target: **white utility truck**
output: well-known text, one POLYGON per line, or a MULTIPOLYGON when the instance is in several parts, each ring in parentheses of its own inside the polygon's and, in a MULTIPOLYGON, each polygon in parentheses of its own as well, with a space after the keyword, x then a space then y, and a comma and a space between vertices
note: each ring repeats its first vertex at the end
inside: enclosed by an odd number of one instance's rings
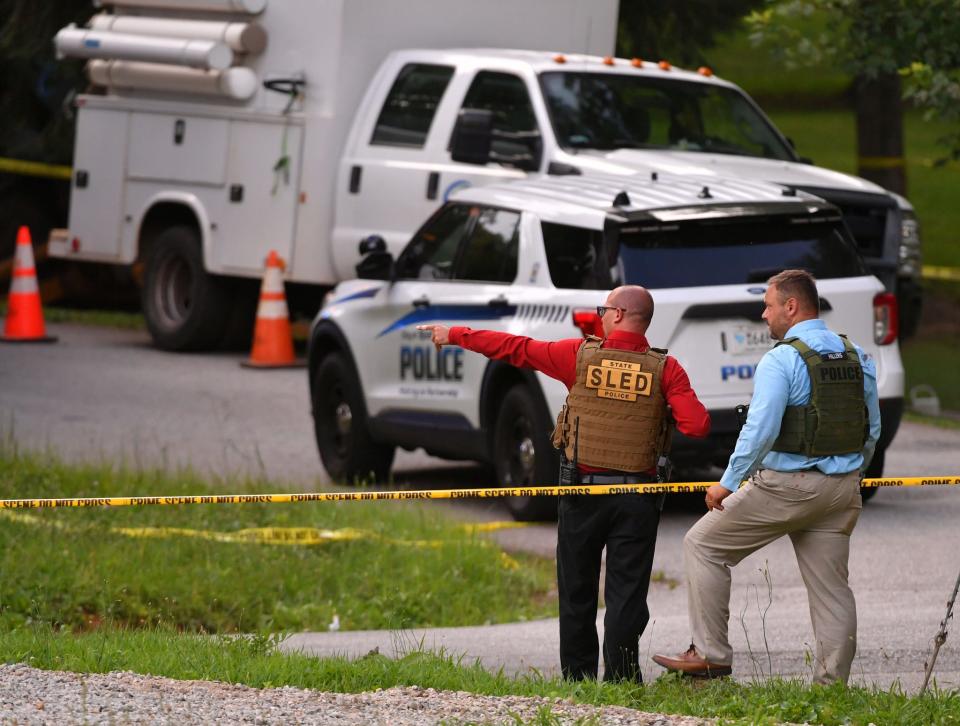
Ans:
MULTIPOLYGON (((255 0, 115 0, 85 28, 65 27, 54 40, 61 56, 86 58, 94 92, 79 97, 69 229, 51 239, 50 255, 72 259, 142 266, 144 312, 155 344, 171 350, 212 347, 251 328, 256 286, 267 251, 275 248, 286 261, 291 305, 313 314, 328 286, 353 276, 361 237, 379 233, 394 254, 453 190, 538 173, 557 175, 610 174, 646 178, 658 172, 774 181, 827 199, 840 208, 870 270, 905 302, 919 273, 919 237, 910 204, 865 180, 807 165, 746 94, 705 68, 688 73, 663 62, 613 58, 618 0, 255 0)), ((900 310, 907 326, 915 306, 900 310)))

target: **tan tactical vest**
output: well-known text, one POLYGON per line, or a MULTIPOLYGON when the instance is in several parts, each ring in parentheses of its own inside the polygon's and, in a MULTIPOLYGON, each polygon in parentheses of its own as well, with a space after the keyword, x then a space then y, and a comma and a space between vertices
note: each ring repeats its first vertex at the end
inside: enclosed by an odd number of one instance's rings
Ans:
POLYGON ((652 348, 644 353, 601 347, 602 340, 592 336, 578 350, 576 380, 558 417, 552 440, 555 447, 563 450, 568 460, 574 461, 575 428, 578 432, 576 444, 576 461, 581 464, 626 472, 641 472, 654 469, 660 454, 669 444, 668 418, 661 383, 666 351, 652 348))

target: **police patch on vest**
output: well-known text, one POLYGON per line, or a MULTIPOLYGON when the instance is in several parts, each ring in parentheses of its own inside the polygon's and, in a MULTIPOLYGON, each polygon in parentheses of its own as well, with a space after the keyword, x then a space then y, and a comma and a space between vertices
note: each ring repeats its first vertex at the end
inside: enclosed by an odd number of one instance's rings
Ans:
POLYGON ((642 365, 625 361, 606 359, 601 359, 601 365, 588 365, 585 386, 590 389, 597 389, 597 397, 631 401, 636 401, 638 395, 650 396, 652 392, 652 373, 642 371, 642 365))
POLYGON ((820 382, 826 383, 856 381, 862 380, 862 369, 858 362, 852 365, 843 367, 837 366, 819 368, 820 382))

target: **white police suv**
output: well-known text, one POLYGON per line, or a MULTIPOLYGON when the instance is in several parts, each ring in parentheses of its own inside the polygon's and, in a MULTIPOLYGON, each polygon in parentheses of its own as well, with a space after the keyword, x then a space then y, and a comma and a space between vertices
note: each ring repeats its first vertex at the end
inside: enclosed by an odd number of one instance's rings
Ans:
MULTIPOLYGON (((897 301, 864 266, 836 207, 814 196, 765 182, 652 174, 646 181, 631 177, 541 177, 460 190, 424 224, 395 261, 378 237, 363 240, 357 279, 336 286, 316 318, 310 336, 309 371, 316 440, 324 466, 334 479, 387 478, 396 447, 424 449, 435 456, 492 463, 501 485, 545 485, 556 480, 558 461, 549 436, 567 391, 562 384, 536 372, 518 369, 453 346, 437 351, 417 325, 430 322, 499 330, 546 340, 591 334, 600 329, 595 309, 614 285, 639 283, 652 291, 657 309, 647 336, 653 346, 668 348, 688 372, 693 387, 710 412, 713 432, 705 442, 675 435, 672 458, 679 464, 725 463, 737 436, 735 405, 749 401, 756 364, 773 343, 760 317, 766 279, 785 268, 805 268, 817 276, 823 320, 834 330, 846 333, 876 360, 884 430, 869 474, 881 474, 885 448, 899 427, 905 378, 897 344, 897 301)), ((545 497, 510 501, 517 518, 537 518, 551 514, 545 497)))

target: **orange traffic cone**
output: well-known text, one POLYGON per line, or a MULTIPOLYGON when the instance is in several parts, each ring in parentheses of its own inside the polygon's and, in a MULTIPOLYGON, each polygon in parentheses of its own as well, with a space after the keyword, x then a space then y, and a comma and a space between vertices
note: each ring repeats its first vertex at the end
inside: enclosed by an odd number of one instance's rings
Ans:
POLYGON ((266 265, 256 318, 253 343, 250 358, 241 364, 247 367, 260 368, 279 368, 302 367, 305 363, 296 359, 294 354, 291 331, 282 275, 284 263, 276 252, 271 250, 266 260, 266 265))
POLYGON ((0 336, 0 342, 54 342, 58 338, 46 335, 39 292, 29 228, 22 225, 18 231, 10 291, 8 299, 8 307, 3 336, 0 336))

